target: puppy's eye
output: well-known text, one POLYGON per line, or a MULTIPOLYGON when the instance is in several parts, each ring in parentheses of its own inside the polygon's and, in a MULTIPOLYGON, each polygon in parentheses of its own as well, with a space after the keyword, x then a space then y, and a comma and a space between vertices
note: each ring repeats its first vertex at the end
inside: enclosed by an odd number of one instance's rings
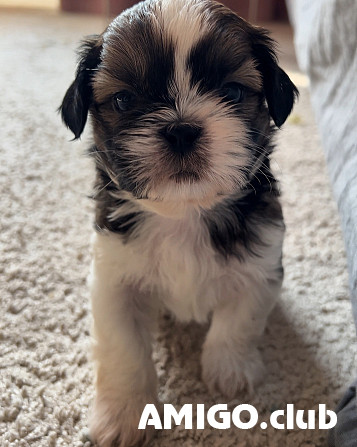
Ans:
POLYGON ((116 109, 122 112, 127 111, 131 108, 134 102, 135 98, 135 96, 130 92, 125 90, 116 94, 113 99, 114 101, 114 105, 116 109))
POLYGON ((230 82, 223 85, 220 91, 222 97, 228 101, 232 102, 236 104, 240 103, 244 99, 245 93, 244 87, 238 83, 234 82, 230 82))

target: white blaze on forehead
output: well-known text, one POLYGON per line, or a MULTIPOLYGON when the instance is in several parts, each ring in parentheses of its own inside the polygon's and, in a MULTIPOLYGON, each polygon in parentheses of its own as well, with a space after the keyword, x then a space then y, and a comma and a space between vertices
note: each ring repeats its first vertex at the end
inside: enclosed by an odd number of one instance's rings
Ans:
POLYGON ((158 15, 161 19, 163 26, 164 33, 172 38, 180 56, 187 56, 192 47, 204 34, 208 30, 208 26, 204 19, 204 6, 205 2, 201 0, 193 0, 189 1, 185 0, 163 0, 158 3, 158 15))
POLYGON ((199 0, 163 0, 157 4, 157 15, 162 25, 164 33, 173 43, 175 51, 175 81, 180 96, 188 96, 190 89, 190 74, 187 68, 187 59, 191 50, 207 32, 209 29, 205 12, 205 1, 199 0))

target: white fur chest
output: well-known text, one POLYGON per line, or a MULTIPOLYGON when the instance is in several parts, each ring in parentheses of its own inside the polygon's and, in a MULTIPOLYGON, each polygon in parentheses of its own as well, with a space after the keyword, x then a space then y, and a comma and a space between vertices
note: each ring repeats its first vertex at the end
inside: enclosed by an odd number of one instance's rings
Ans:
POLYGON ((200 321, 205 320, 209 312, 216 302, 219 295, 214 285, 222 274, 222 268, 216 251, 212 248, 207 227, 203 225, 198 211, 194 210, 181 219, 173 219, 155 215, 148 219, 137 240, 131 243, 133 249, 144 261, 138 274, 143 276, 144 282, 150 287, 154 287, 164 305, 170 309, 180 320, 187 321, 193 319, 200 321))
POLYGON ((223 259, 212 245, 208 229, 196 208, 186 212, 184 217, 175 218, 167 217, 157 214, 150 214, 140 223, 137 232, 127 243, 118 235, 110 233, 105 237, 101 236, 94 245, 95 255, 98 262, 102 250, 106 261, 107 278, 116 278, 117 283, 138 284, 145 290, 149 290, 181 321, 195 320, 199 322, 205 321, 209 314, 219 301, 240 298, 243 291, 247 291, 251 284, 257 281, 263 284, 270 279, 274 279, 279 262, 281 251, 281 243, 284 231, 283 227, 271 227, 264 232, 266 245, 261 247, 260 256, 256 257, 246 256, 245 262, 241 262, 235 257, 231 257, 227 260, 223 259))
POLYGON ((109 269, 116 269, 119 280, 138 283, 157 294, 164 305, 182 321, 187 321, 191 320, 204 321, 216 303, 220 294, 221 279, 229 273, 229 269, 211 245, 208 229, 202 222, 198 211, 192 210, 184 218, 174 219, 152 214, 140 226, 140 230, 135 237, 125 244, 118 235, 111 234, 106 238, 105 247, 101 244, 106 253, 106 258, 110 250, 111 265, 109 269))

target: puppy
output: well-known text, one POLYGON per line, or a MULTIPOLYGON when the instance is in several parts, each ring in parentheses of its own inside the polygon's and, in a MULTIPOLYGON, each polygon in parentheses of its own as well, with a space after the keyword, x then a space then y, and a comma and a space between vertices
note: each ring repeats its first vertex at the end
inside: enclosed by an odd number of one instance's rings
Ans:
POLYGON ((145 443, 152 434, 137 429, 142 410, 147 403, 156 403, 157 384, 151 346, 159 309, 164 306, 182 321, 212 321, 201 352, 202 378, 209 388, 231 398, 246 386, 250 390, 261 375, 263 367, 256 343, 278 296, 283 276, 282 253, 284 226, 277 184, 270 168, 269 158, 273 148, 272 139, 275 129, 283 124, 290 112, 298 91, 277 62, 273 42, 264 30, 250 25, 223 5, 210 0, 147 0, 120 14, 102 34, 88 38, 82 46, 75 79, 65 95, 61 109, 63 121, 79 139, 90 113, 95 143, 90 151, 96 165, 94 254, 91 275, 91 300, 94 323, 93 334, 96 365, 96 396, 91 418, 91 434, 101 447, 117 446, 126 447, 145 443))

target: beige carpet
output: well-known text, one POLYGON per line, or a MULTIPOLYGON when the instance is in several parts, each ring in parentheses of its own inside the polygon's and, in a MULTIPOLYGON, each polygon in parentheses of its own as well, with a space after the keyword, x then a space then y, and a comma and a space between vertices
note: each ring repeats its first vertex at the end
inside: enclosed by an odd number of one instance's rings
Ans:
MULTIPOLYGON (((73 50, 81 36, 102 30, 104 20, 90 17, 70 16, 59 17, 53 13, 27 14, 0 11, 0 77, 1 81, 0 124, 1 254, 0 275, 1 287, 0 350, 0 446, 89 447, 82 431, 86 428, 87 410, 93 396, 92 371, 88 355, 90 319, 86 283, 89 261, 88 244, 91 232, 92 205, 86 197, 91 188, 92 165, 82 154, 89 141, 88 133, 82 142, 68 143, 71 136, 62 126, 56 110, 73 75, 75 60, 73 50)), ((348 293, 345 259, 336 207, 331 194, 304 78, 295 74, 294 78, 301 88, 301 100, 279 138, 279 148, 272 163, 282 183, 284 210, 287 226, 284 260, 286 275, 281 303, 272 315, 261 347, 267 370, 265 382, 251 399, 244 395, 230 405, 244 402, 255 405, 265 422, 272 410, 285 408, 286 403, 294 403, 297 409, 316 409, 320 402, 333 408, 345 387, 356 374, 356 346, 348 293)), ((199 352, 205 330, 195 325, 183 326, 163 318, 155 352, 155 358, 160 379, 160 396, 162 400, 179 405, 186 403, 205 403, 209 406, 222 401, 219 397, 210 398, 199 378, 199 352)), ((223 431, 211 429, 199 431, 178 428, 159 433, 152 446, 279 447, 325 446, 326 432, 318 430, 264 430, 257 428, 245 431, 234 429, 223 431)), ((279 27, 277 35, 283 37, 284 63, 291 71, 296 68, 290 52, 289 32, 279 27)))

